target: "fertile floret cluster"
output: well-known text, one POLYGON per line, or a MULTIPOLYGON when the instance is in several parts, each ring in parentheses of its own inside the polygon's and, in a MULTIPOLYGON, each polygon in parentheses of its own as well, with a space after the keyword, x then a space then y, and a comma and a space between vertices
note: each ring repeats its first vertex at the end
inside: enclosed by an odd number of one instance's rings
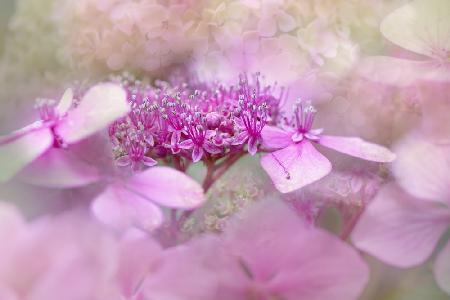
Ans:
POLYGON ((163 159, 174 162, 182 170, 191 162, 205 161, 212 162, 234 154, 243 153, 246 149, 251 155, 255 154, 261 141, 261 132, 266 124, 273 124, 279 113, 279 107, 286 93, 276 85, 263 85, 260 76, 256 74, 250 78, 241 74, 238 84, 229 86, 217 83, 208 84, 199 82, 189 84, 178 80, 167 82, 158 81, 151 85, 135 79, 129 74, 114 78, 126 89, 132 110, 126 117, 115 122, 110 128, 109 133, 114 146, 114 150, 119 166, 131 166, 135 170, 156 164, 155 159, 163 159))

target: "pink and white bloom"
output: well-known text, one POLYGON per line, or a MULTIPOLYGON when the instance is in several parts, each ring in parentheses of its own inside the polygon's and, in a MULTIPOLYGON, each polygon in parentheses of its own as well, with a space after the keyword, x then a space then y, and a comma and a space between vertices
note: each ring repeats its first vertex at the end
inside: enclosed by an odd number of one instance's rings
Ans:
POLYGON ((88 90, 77 106, 73 108, 73 93, 69 88, 65 93, 57 106, 53 100, 41 100, 37 103, 40 114, 40 120, 33 123, 0 139, 0 182, 5 182, 9 180, 26 167, 29 170, 24 170, 24 177, 32 183, 55 187, 71 187, 84 185, 98 180, 98 174, 96 170, 88 165, 81 162, 65 150, 68 146, 75 144, 105 128, 115 120, 127 114, 129 110, 125 92, 121 87, 113 84, 106 83, 97 85, 88 90))
MULTIPOLYGON (((430 257, 444 233, 450 228, 450 187, 449 183, 450 173, 450 150, 448 146, 437 145, 425 139, 421 136, 409 136, 399 146, 397 150, 398 158, 393 165, 393 170, 398 184, 390 184, 383 188, 363 214, 352 235, 352 240, 357 247, 373 255, 386 263, 399 267, 411 267, 421 264, 430 257)), ((439 253, 434 263, 434 272, 438 283, 441 288, 450 294, 450 240, 445 247, 439 253)))
POLYGON ((181 172, 168 167, 153 167, 146 170, 126 178, 117 178, 110 184, 92 202, 91 209, 94 215, 102 222, 116 229, 126 229, 133 227, 146 231, 150 231, 161 225, 163 221, 163 212, 157 204, 167 207, 189 210, 197 207, 205 201, 205 198, 202 187, 193 179, 181 172))
POLYGON ((348 300, 357 299, 368 280, 368 268, 359 255, 348 245, 324 231, 308 227, 297 215, 282 203, 277 201, 270 201, 252 208, 240 218, 236 218, 228 226, 222 236, 207 235, 183 245, 168 250, 163 255, 159 266, 144 284, 143 293, 147 292, 148 299, 200 300, 240 300, 255 299, 318 300, 343 299, 348 300), (172 283, 176 276, 177 284, 172 283))
POLYGON ((265 126, 261 132, 264 147, 277 150, 271 153, 264 155, 261 160, 261 165, 271 178, 278 190, 283 193, 291 192, 320 179, 330 173, 332 167, 330 161, 314 148, 313 144, 318 144, 352 156, 375 162, 392 162, 395 158, 395 154, 384 147, 367 142, 357 137, 346 137, 322 135, 322 129, 312 129, 316 109, 309 103, 302 102, 297 104, 294 113, 294 120, 281 128, 270 126, 265 126))
POLYGON ((425 58, 414 60, 383 56, 367 58, 360 65, 360 73, 372 79, 384 83, 405 86, 422 80, 446 82, 450 82, 450 20, 447 15, 450 10, 450 2, 446 0, 416 0, 408 3, 394 11, 385 18, 381 24, 380 29, 385 38, 404 49, 415 53, 425 58))

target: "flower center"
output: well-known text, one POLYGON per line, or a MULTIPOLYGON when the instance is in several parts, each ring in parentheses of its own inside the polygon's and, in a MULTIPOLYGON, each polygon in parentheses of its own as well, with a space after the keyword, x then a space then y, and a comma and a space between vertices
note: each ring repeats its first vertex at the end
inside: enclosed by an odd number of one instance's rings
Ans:
POLYGON ((312 104, 309 101, 305 102, 300 100, 296 103, 295 108, 294 114, 295 120, 295 126, 297 130, 298 133, 303 133, 301 134, 308 133, 312 128, 312 126, 314 121, 315 115, 317 111, 312 104))

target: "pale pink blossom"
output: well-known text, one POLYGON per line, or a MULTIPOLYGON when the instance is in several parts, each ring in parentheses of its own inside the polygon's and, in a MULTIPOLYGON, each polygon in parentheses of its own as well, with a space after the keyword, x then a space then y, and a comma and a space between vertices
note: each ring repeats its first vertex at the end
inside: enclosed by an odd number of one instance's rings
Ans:
POLYGON ((265 126, 262 131, 263 144, 266 148, 276 150, 263 156, 261 160, 261 165, 270 177, 279 191, 283 193, 291 192, 320 179, 325 176, 330 172, 332 167, 330 162, 319 152, 315 149, 314 144, 318 144, 346 154, 366 160, 378 162, 390 162, 395 159, 395 155, 385 147, 370 143, 356 137, 348 137, 330 136, 322 135, 322 129, 312 129, 314 117, 316 111, 312 105, 307 103, 299 103, 294 112, 293 121, 282 129, 278 127, 269 126, 265 126))
POLYGON ((450 9, 450 2, 446 0, 414 0, 395 10, 382 21, 380 28, 383 35, 391 42, 407 50, 418 54, 418 58, 415 60, 384 56, 372 57, 365 60, 359 65, 359 72, 364 76, 380 82, 402 86, 410 85, 422 80, 446 82, 450 81, 450 28, 450 21, 447 13, 450 9))
POLYGON ((157 204, 167 207, 187 210, 196 208, 202 204, 205 200, 203 189, 196 181, 180 171, 167 167, 151 167, 151 168, 124 178, 115 178, 93 201, 91 205, 91 209, 94 215, 102 222, 116 229, 123 230, 133 227, 146 231, 150 231, 161 225, 163 221, 163 213, 161 209, 157 204))
MULTIPOLYGON (((392 183, 383 188, 363 214, 352 235, 352 240, 357 247, 375 256, 388 264, 400 267, 411 267, 421 264, 430 257, 442 236, 450 228, 450 186, 448 181, 450 173, 449 147, 432 143, 424 137, 419 135, 411 135, 401 142, 396 151, 398 157, 392 168, 399 184, 392 183)), ((434 263, 434 270, 438 284, 447 292, 450 293, 450 272, 450 246, 448 245, 442 249, 434 263)))
POLYGON ((45 216, 27 223, 20 214, 13 206, 0 201, 0 237, 3 243, 0 259, 0 296, 2 300, 55 300, 60 299, 75 300, 138 299, 140 286, 144 278, 151 272, 152 266, 159 258, 162 248, 148 236, 135 232, 128 232, 122 237, 116 236, 92 220, 83 211, 69 212, 56 216, 45 216))
POLYGON ((37 107, 40 113, 40 120, 33 123, 0 139, 0 163, 2 167, 0 174, 0 180, 4 182, 9 180, 22 170, 24 178, 32 183, 54 187, 71 187, 84 185, 98 180, 99 175, 96 169, 77 159, 66 149, 101 130, 105 128, 116 119, 128 114, 129 108, 124 90, 120 87, 113 84, 99 84, 88 90, 77 107, 73 108, 73 95, 71 89, 67 90, 57 106, 54 101, 45 99, 38 100, 37 107))
POLYGON ((269 201, 252 208, 246 213, 229 224, 222 236, 213 236, 209 235, 198 238, 184 245, 167 250, 164 254, 159 266, 143 285, 143 293, 150 299, 196 300, 205 299, 229 300, 262 299, 293 299, 318 300, 339 299, 346 300, 357 299, 368 279, 368 268, 356 252, 349 246, 324 231, 307 227, 304 222, 283 204, 277 201, 269 201), (175 285, 173 279, 175 275, 177 279, 175 285))

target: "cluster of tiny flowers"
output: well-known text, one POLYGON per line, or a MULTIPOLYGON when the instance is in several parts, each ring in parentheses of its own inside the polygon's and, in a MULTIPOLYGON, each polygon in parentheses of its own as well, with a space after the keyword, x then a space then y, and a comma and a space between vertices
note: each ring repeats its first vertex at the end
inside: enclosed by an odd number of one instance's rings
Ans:
POLYGON ((183 169, 190 163, 202 160, 214 162, 231 154, 240 153, 246 150, 252 155, 256 153, 261 140, 261 132, 266 124, 272 124, 277 117, 280 104, 286 92, 275 85, 263 85, 260 76, 256 74, 250 78, 241 74, 238 84, 228 86, 218 83, 207 84, 199 82, 194 83, 157 81, 152 85, 144 83, 128 74, 113 78, 113 81, 118 82, 126 89, 132 110, 126 117, 119 120, 109 127, 109 132, 119 166, 131 166, 135 170, 156 164, 155 158, 173 162, 183 169))

